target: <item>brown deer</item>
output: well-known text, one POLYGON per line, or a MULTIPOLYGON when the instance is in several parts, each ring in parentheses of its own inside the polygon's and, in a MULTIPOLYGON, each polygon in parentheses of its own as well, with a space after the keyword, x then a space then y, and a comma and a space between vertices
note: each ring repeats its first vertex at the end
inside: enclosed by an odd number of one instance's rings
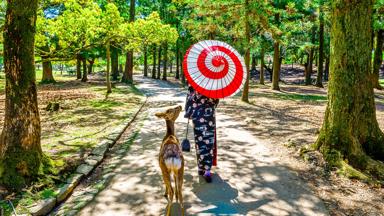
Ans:
POLYGON ((164 112, 154 114, 159 118, 165 119, 166 123, 167 130, 162 142, 159 155, 159 164, 161 169, 164 182, 166 187, 164 196, 167 198, 168 202, 166 211, 166 215, 169 216, 171 212, 171 207, 173 200, 173 195, 176 194, 176 202, 180 202, 179 203, 181 207, 182 215, 184 215, 184 207, 183 202, 182 189, 184 169, 184 160, 180 144, 175 134, 175 130, 174 125, 175 121, 178 117, 182 109, 181 105, 176 107, 168 109, 164 112), (172 174, 173 175, 175 183, 174 189, 172 188, 171 179, 172 174))

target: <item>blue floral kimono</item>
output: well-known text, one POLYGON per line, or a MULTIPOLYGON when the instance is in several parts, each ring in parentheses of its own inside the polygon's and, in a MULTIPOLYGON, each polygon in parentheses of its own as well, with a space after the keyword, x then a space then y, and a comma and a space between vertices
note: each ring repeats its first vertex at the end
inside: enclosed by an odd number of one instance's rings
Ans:
POLYGON ((187 97, 185 108, 185 118, 189 118, 192 119, 194 128, 194 133, 196 152, 198 167, 199 172, 210 171, 212 166, 217 166, 217 151, 216 140, 215 109, 219 101, 220 100, 209 98, 196 92, 192 87, 189 87, 189 91, 187 97))

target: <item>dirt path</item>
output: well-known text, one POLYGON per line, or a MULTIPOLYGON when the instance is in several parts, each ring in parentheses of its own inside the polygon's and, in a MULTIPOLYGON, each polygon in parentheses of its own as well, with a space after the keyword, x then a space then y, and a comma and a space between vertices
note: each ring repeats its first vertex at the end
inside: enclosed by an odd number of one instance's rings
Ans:
MULTIPOLYGON (((187 215, 324 215, 328 214, 322 201, 311 192, 306 184, 300 180, 297 175, 279 162, 281 160, 268 145, 268 142, 258 139, 252 132, 245 129, 245 122, 236 120, 232 116, 220 112, 220 104, 217 117, 219 154, 218 168, 214 170, 215 173, 212 184, 207 184, 197 174, 195 152, 185 153, 186 166, 183 191, 187 215)), ((157 160, 158 151, 165 131, 165 122, 156 118, 154 113, 167 107, 179 104, 184 105, 185 95, 184 90, 164 82, 138 78, 139 82, 138 88, 145 91, 150 98, 145 113, 147 117, 141 130, 140 134, 115 170, 115 175, 105 189, 81 211, 79 215, 163 215, 167 200, 163 198, 163 185, 157 160)), ((177 135, 181 138, 185 132, 186 120, 180 116, 176 124, 177 135)), ((189 136, 191 141, 193 136, 191 132, 189 136)))

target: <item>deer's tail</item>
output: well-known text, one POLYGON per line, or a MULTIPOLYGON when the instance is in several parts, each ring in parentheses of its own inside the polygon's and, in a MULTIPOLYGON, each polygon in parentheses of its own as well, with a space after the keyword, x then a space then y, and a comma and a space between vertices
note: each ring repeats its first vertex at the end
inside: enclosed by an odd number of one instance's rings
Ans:
POLYGON ((170 157, 166 159, 165 158, 165 162, 164 160, 166 166, 170 171, 175 173, 181 168, 181 164, 182 164, 181 158, 177 157, 170 157))

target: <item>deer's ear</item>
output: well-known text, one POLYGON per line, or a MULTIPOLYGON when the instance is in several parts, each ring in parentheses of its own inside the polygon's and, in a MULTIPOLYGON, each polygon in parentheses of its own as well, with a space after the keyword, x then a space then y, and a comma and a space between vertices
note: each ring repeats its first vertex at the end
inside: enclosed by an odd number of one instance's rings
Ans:
POLYGON ((163 113, 156 113, 155 116, 159 118, 162 118, 166 115, 163 113))

